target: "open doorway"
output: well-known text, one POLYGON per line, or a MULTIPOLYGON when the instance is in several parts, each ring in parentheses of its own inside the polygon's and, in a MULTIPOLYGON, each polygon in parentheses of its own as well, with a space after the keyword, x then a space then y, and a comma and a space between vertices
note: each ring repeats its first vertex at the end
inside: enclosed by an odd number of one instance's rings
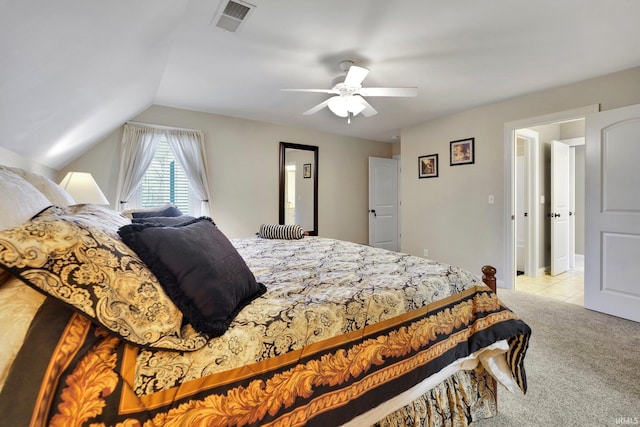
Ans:
POLYGON ((584 275, 583 271, 584 247, 584 179, 584 133, 584 119, 580 118, 524 128, 516 130, 514 158, 516 211, 515 220, 516 273, 515 290, 540 294, 571 303, 584 305, 584 275))
MULTIPOLYGON (((582 230, 574 236, 575 247, 571 248, 577 255, 572 265, 570 274, 552 276, 546 273, 551 269, 551 219, 550 198, 551 188, 550 163, 551 141, 558 140, 573 144, 574 138, 584 138, 584 117, 588 114, 597 112, 600 108, 597 104, 571 110, 505 123, 505 167, 508 172, 505 177, 505 264, 506 270, 502 287, 516 289, 517 270, 522 271, 519 282, 526 271, 531 281, 538 281, 530 287, 537 292, 546 290, 549 296, 563 300, 569 299, 568 292, 555 285, 566 278, 580 295, 571 302, 582 303, 584 289, 582 272, 573 274, 581 269, 581 256, 584 252, 584 208, 571 207, 572 219, 576 228, 582 230), (538 166, 531 166, 532 158, 517 159, 519 138, 521 146, 521 154, 528 153, 533 158, 538 158, 538 166), (524 269, 518 269, 518 246, 527 248, 524 254, 524 269), (518 211, 518 186, 527 190, 525 203, 520 202, 521 206, 518 211), (518 241, 518 223, 521 231, 529 232, 526 245, 518 241), (518 180, 518 161, 529 168, 518 180), (535 175, 534 170, 539 174, 532 182, 522 182, 525 176, 535 175), (525 141, 531 141, 537 133, 538 147, 525 141), (534 183, 539 187, 536 191, 534 183), (535 262, 535 254, 539 258, 535 262)), ((574 148, 574 164, 572 174, 584 174, 584 150, 574 148)), ((584 199, 584 178, 577 177, 572 185, 575 190, 574 196, 584 199)))

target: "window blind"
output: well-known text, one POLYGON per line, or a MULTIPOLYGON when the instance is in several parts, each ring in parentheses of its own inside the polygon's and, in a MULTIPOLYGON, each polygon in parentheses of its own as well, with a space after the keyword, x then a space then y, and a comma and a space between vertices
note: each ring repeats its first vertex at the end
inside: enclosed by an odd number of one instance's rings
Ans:
POLYGON ((141 206, 144 208, 150 208, 162 205, 168 203, 173 203, 183 212, 189 212, 190 197, 188 180, 174 156, 167 141, 164 137, 160 142, 154 157, 141 182, 141 206))

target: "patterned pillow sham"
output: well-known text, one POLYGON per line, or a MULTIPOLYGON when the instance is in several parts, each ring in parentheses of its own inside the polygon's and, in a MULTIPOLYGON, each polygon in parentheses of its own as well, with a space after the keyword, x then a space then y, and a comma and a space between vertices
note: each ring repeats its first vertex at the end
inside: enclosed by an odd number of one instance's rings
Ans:
POLYGON ((207 336, 198 332, 189 324, 183 326, 183 315, 164 292, 157 279, 134 252, 121 241, 111 236, 118 232, 98 219, 110 216, 106 211, 89 204, 83 207, 51 208, 20 226, 0 231, 0 267, 8 270, 32 287, 67 304, 128 342, 145 347, 173 350, 188 351, 196 350, 206 344, 207 336))
POLYGON ((7 271, 1 268, 0 269, 0 287, 12 277, 12 275, 7 271))
POLYGON ((258 234, 258 237, 268 239, 302 239, 304 236, 304 231, 300 225, 290 225, 268 224, 261 224, 258 234))

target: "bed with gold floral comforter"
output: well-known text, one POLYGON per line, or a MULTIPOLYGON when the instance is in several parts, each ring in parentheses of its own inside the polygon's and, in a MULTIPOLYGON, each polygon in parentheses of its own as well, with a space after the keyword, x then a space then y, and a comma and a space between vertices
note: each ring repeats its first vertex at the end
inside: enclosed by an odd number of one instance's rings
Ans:
MULTIPOLYGON (((502 349, 492 350, 516 385, 526 391, 523 361, 530 333, 528 326, 498 300, 495 294, 472 275, 460 269, 415 257, 331 239, 305 237, 301 240, 238 239, 232 242, 256 277, 268 290, 239 312, 225 333, 192 348, 171 349, 131 342, 123 333, 114 333, 83 314, 49 297, 36 316, 0 395, 0 414, 15 425, 122 425, 174 426, 272 425, 276 426, 361 424, 404 425, 412 419, 427 419, 427 425, 463 425, 495 413, 494 392, 483 364, 461 364, 491 345, 503 343, 502 349), (424 388, 428 378, 437 378, 437 382, 424 388)), ((50 228, 61 220, 81 225, 82 245, 95 247, 109 243, 126 252, 113 234, 85 219, 74 219, 77 212, 59 212, 41 222, 50 228)), ((121 266, 134 255, 129 254, 116 263, 121 266)))

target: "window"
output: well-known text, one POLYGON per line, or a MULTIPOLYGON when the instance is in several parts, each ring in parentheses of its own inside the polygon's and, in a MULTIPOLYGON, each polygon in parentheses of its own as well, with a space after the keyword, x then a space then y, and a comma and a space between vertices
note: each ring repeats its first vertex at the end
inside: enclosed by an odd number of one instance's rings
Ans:
POLYGON ((193 216, 209 216, 210 212, 208 180, 205 161, 204 133, 199 130, 170 128, 164 126, 160 127, 138 126, 131 124, 125 124, 121 145, 120 167, 117 195, 119 211, 153 205, 152 207, 173 202, 185 212, 193 216), (184 171, 172 152, 172 147, 176 150, 178 157, 186 160, 184 171))
POLYGON ((165 137, 162 137, 158 145, 155 155, 140 184, 137 194, 138 206, 144 208, 153 208, 164 204, 171 203, 175 205, 184 213, 190 213, 192 204, 190 186, 187 178, 171 150, 165 137))

